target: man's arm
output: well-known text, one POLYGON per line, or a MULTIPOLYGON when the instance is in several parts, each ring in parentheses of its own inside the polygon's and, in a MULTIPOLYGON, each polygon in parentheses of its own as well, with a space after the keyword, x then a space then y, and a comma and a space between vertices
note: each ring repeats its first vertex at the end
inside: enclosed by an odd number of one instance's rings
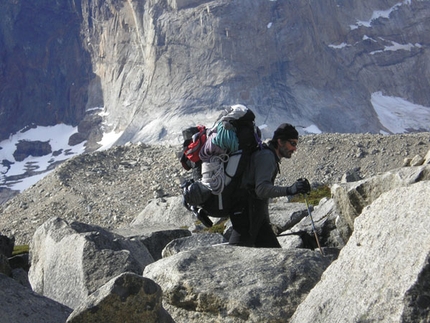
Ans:
POLYGON ((280 186, 275 186, 274 183, 278 170, 276 158, 273 153, 267 150, 255 157, 255 192, 257 197, 261 199, 278 197, 282 196, 293 195, 300 193, 309 193, 311 189, 310 185, 307 179, 299 179, 292 185, 288 187, 280 186))
POLYGON ((273 152, 267 149, 255 156, 255 192, 258 198, 262 199, 269 198, 278 197, 287 195, 285 187, 277 186, 274 185, 274 180, 278 171, 278 166, 273 152))

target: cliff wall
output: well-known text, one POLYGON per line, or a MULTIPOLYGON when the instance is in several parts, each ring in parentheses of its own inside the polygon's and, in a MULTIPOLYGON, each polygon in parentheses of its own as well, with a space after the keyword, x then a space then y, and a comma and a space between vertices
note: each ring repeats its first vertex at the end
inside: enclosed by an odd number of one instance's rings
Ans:
POLYGON ((401 97, 413 103, 430 106, 429 80, 430 6, 429 1, 369 0, 359 2, 327 0, 320 1, 200 0, 126 0, 39 1, 31 4, 21 0, 0 0, 2 8, 0 41, 1 55, 0 112, 2 116, 0 137, 4 138, 28 124, 54 124, 60 122, 79 124, 93 108, 104 108, 104 130, 123 132, 118 142, 137 141, 153 142, 178 140, 182 129, 189 124, 212 122, 223 106, 238 103, 245 104, 257 113, 257 124, 267 124, 271 130, 282 120, 306 127, 315 124, 324 132, 377 132, 384 130, 371 103, 371 95, 376 92, 389 96, 401 97))

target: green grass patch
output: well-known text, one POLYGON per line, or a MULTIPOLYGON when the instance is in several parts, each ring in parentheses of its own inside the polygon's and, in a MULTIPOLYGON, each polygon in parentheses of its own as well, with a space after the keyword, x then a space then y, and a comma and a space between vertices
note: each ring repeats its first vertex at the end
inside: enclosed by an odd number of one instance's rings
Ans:
POLYGON ((29 251, 29 245, 15 245, 12 254, 13 256, 21 254, 28 253, 29 251))
MULTIPOLYGON (((227 219, 215 224, 211 227, 210 228, 206 227, 202 230, 205 232, 212 233, 216 233, 223 234, 225 229, 225 223, 229 220, 227 219)), ((203 224, 198 220, 197 219, 196 224, 203 224)))
MULTIPOLYGON (((312 190, 307 196, 308 202, 310 205, 317 206, 321 199, 325 197, 330 198, 331 196, 331 190, 329 186, 324 185, 312 190)), ((295 196, 289 201, 294 202, 301 203, 305 203, 305 200, 303 194, 299 194, 295 196)))
POLYGON ((222 235, 224 233, 225 227, 225 223, 228 221, 226 220, 225 220, 213 225, 212 227, 206 229, 208 229, 207 231, 211 233, 218 233, 222 235))

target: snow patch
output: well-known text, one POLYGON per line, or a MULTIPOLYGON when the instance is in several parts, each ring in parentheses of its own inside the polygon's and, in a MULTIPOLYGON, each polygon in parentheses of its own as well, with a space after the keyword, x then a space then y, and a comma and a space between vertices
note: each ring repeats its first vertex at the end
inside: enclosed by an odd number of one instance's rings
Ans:
POLYGON ((363 41, 368 40, 370 40, 374 42, 378 42, 376 40, 372 38, 367 36, 368 35, 364 35, 362 39, 363 41))
POLYGON ((84 152, 85 141, 72 147, 68 143, 70 136, 77 132, 77 127, 63 124, 45 127, 39 126, 27 130, 23 130, 9 137, 9 139, 0 142, 0 162, 0 187, 7 187, 16 190, 22 191, 32 185, 52 171, 52 165, 58 162, 63 161, 73 156, 84 152), (44 156, 36 157, 30 155, 22 161, 16 161, 13 155, 16 150, 16 146, 19 141, 38 141, 49 142, 51 147, 52 153, 44 156), (31 170, 35 174, 26 178, 26 173, 31 170), (25 177, 24 179, 20 179, 20 177, 25 177))
POLYGON ((355 25, 350 25, 350 29, 353 30, 358 28, 362 26, 367 28, 371 27, 373 21, 378 20, 376 19, 382 18, 389 19, 390 14, 401 6, 404 5, 409 5, 411 4, 411 0, 405 0, 401 2, 386 10, 378 10, 373 12, 371 17, 370 20, 366 21, 358 20, 355 25))
POLYGON ((100 141, 96 143, 102 146, 97 150, 99 151, 106 150, 112 147, 114 144, 119 138, 123 133, 124 132, 120 132, 116 133, 115 131, 112 131, 108 133, 104 133, 102 138, 101 141, 100 141))
POLYGON ((371 102, 375 110, 382 125, 392 133, 404 133, 413 130, 419 131, 420 130, 430 131, 430 107, 427 107, 415 104, 401 98, 385 96, 380 92, 374 92, 371 97, 371 102))
POLYGON ((308 134, 320 134, 323 132, 315 125, 310 125, 310 126, 303 128, 304 132, 308 134))
POLYGON ((385 46, 383 50, 379 50, 371 52, 369 53, 372 55, 376 54, 377 53, 381 53, 385 51, 396 51, 400 50, 411 51, 414 47, 421 48, 421 45, 417 43, 415 44, 407 43, 409 44, 400 44, 396 42, 392 41, 391 40, 392 45, 390 46, 385 46))
POLYGON ((343 43, 336 45, 332 44, 328 45, 328 47, 336 49, 340 49, 351 46, 352 45, 348 45, 347 43, 343 43))
MULTIPOLYGON (((84 153, 86 141, 73 146, 69 146, 69 137, 78 132, 77 127, 63 124, 59 124, 54 126, 48 126, 27 127, 5 140, 0 142, 0 188, 7 188, 21 192, 31 186, 50 173, 54 169, 56 164, 66 160, 79 154, 84 153), (22 161, 16 161, 14 155, 19 141, 37 141, 48 142, 51 147, 52 153, 42 156, 29 156, 22 161)), ((122 134, 111 131, 104 134, 102 140, 97 143, 102 146, 97 150, 105 150, 111 147, 122 134)), ((105 109, 97 108, 102 110, 100 114, 106 115, 105 109)))

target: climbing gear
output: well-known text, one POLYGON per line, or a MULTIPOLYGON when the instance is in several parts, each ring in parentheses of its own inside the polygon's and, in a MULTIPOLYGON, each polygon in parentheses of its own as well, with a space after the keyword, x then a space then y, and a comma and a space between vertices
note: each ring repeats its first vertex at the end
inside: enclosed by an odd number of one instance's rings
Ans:
MULTIPOLYGON (((227 217, 236 210, 243 208, 240 204, 246 200, 242 196, 247 192, 240 187, 242 176, 250 161, 251 154, 262 147, 261 132, 255 124, 255 114, 248 108, 240 104, 232 106, 223 113, 210 129, 200 125, 183 130, 184 141, 183 145, 184 149, 180 160, 185 170, 192 170, 192 180, 187 180, 181 185, 184 201, 184 206, 195 214, 206 220, 205 217, 227 217)), ((201 221, 207 226, 211 225, 211 221, 201 221)))

